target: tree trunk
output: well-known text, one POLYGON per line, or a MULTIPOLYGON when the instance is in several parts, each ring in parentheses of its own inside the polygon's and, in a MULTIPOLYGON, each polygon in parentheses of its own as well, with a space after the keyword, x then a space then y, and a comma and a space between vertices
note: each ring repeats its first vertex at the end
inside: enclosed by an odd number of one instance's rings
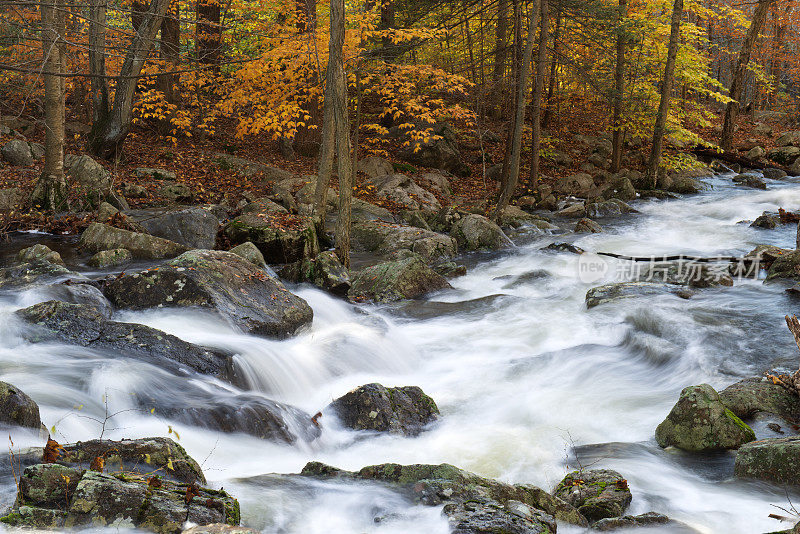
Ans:
POLYGON ((33 191, 31 199, 34 205, 46 210, 53 210, 64 207, 67 195, 63 164, 64 156, 65 88, 65 78, 54 73, 64 74, 65 70, 64 44, 65 10, 54 0, 47 0, 40 5, 41 20, 43 29, 42 40, 44 69, 47 74, 43 75, 45 91, 45 158, 43 172, 33 191))
POLYGON ((333 83, 333 72, 330 67, 330 59, 326 74, 326 84, 324 92, 323 117, 323 122, 321 136, 321 145, 319 155, 317 181, 315 191, 314 214, 320 219, 322 228, 325 227, 327 207, 327 196, 330 178, 332 172, 336 134, 335 127, 334 111, 331 101, 334 92, 333 83))
POLYGON ((531 114, 532 128, 530 182, 533 186, 538 179, 539 175, 541 132, 541 108, 544 85, 545 73, 547 69, 547 54, 549 39, 549 9, 548 0, 540 0, 541 10, 541 19, 537 58, 537 64, 532 99, 532 109, 531 114))
POLYGON ((755 10, 753 18, 740 51, 729 92, 729 96, 734 100, 727 104, 720 144, 721 148, 727 151, 732 148, 734 134, 743 90, 745 73, 752 53, 752 49, 764 24, 769 5, 772 0, 759 0, 755 10))
POLYGON ((627 37, 624 22, 627 16, 627 0, 619 0, 619 11, 617 29, 615 80, 613 111, 612 156, 611 173, 618 173, 621 167, 623 137, 622 118, 624 91, 624 84, 625 64, 626 42, 627 37))
POLYGON ((496 25, 494 62, 492 76, 493 106, 492 112, 496 118, 502 116, 503 102, 503 93, 502 88, 507 56, 508 12, 508 4, 509 0, 499 0, 496 25))
POLYGON ((540 8, 540 0, 534 0, 529 16, 528 33, 526 44, 520 63, 518 79, 513 127, 509 148, 508 169, 504 169, 503 188, 492 216, 493 220, 500 216, 508 205, 517 185, 518 181, 526 98, 534 43, 540 8))
POLYGON ((200 63, 208 65, 218 65, 220 61, 221 49, 221 4, 220 0, 197 0, 196 9, 196 48, 197 58, 200 63))
POLYGON ((681 21, 683 13, 683 0, 675 0, 671 20, 671 30, 664 76, 662 83, 660 104, 654 128, 651 151, 646 177, 646 182, 651 190, 655 188, 660 164, 664 133, 669 111, 670 102, 674 79, 674 75, 681 21))
POLYGON ((107 5, 105 0, 91 0, 89 10, 89 35, 88 40, 89 48, 88 53, 91 78, 92 108, 92 123, 97 124, 103 121, 108 114, 110 108, 108 85, 105 77, 106 73, 106 39, 107 5))
POLYGON ((111 158, 117 155, 125 138, 129 132, 134 95, 141 71, 151 50, 163 18, 170 4, 170 0, 152 0, 148 10, 143 16, 136 33, 127 52, 118 77, 112 109, 100 120, 95 122, 89 135, 88 150, 94 155, 105 158, 111 158))
POLYGON ((542 125, 545 129, 549 127, 552 119, 552 111, 553 101, 557 79, 556 79, 558 63, 559 48, 562 23, 562 9, 561 11, 560 0, 557 14, 553 39, 553 52, 551 62, 548 84, 548 89, 545 110, 542 121, 542 125))
MULTIPOLYGON (((180 13, 179 2, 176 0, 171 0, 167 15, 163 20, 161 26, 160 53, 161 59, 165 60, 165 69, 169 71, 178 70, 180 55, 180 13)), ((179 74, 165 74, 158 77, 158 88, 164 95, 167 102, 171 104, 176 104, 179 99, 179 92, 178 90, 179 74)))

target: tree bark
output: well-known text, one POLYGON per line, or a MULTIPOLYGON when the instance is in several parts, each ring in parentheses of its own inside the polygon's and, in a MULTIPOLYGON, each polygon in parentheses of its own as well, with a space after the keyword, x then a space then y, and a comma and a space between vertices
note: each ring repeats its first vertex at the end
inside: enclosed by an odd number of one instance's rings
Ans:
POLYGON ((542 98, 544 86, 545 73, 547 69, 547 54, 549 39, 549 0, 540 0, 541 21, 537 57, 537 62, 532 99, 531 119, 532 123, 531 159, 530 176, 530 183, 535 184, 539 176, 541 133, 541 120, 542 98))
POLYGON ((106 73, 106 56, 105 52, 106 46, 107 5, 105 0, 90 0, 89 13, 89 35, 88 40, 89 48, 88 53, 91 78, 92 110, 93 124, 99 123, 108 115, 110 107, 108 85, 104 77, 106 73))
POLYGON ((654 189, 657 181, 663 143, 663 138, 669 111, 670 102, 674 79, 674 75, 681 21, 683 13, 683 0, 675 0, 671 20, 671 28, 665 72, 662 83, 660 104, 655 124, 649 161, 646 177, 646 181, 650 189, 654 189))
POLYGON ((170 0, 152 0, 148 10, 143 15, 137 32, 127 52, 117 80, 112 108, 95 122, 89 135, 88 150, 94 155, 105 158, 111 158, 117 155, 125 138, 129 132, 134 95, 140 74, 149 54, 165 14, 170 4, 170 0))
POLYGON ((743 92, 744 80, 754 44, 764 24, 769 5, 773 0, 759 0, 756 6, 752 22, 741 47, 728 95, 734 100, 727 104, 720 144, 722 150, 731 150, 740 104, 743 92))
POLYGON ((556 77, 557 73, 560 37, 562 24, 562 11, 559 0, 559 4, 553 37, 553 52, 551 61, 545 110, 542 120, 542 125, 545 129, 549 127, 552 119, 552 113, 553 101, 557 79, 556 77))
POLYGON ((623 26, 624 22, 627 17, 627 0, 619 0, 619 11, 617 27, 617 32, 615 78, 613 113, 612 154, 611 173, 618 173, 621 167, 623 137, 622 118, 624 95, 625 55, 626 51, 626 31, 623 26))
MULTIPOLYGON (((177 70, 180 61, 180 13, 179 2, 176 0, 171 0, 167 13, 161 24, 160 55, 165 62, 165 68, 169 71, 177 70)), ((179 93, 178 88, 179 74, 166 74, 158 76, 158 85, 159 89, 164 95, 167 102, 171 104, 176 104, 179 99, 179 93)))
POLYGON ((200 63, 208 65, 218 65, 220 61, 221 51, 221 9, 220 0, 197 0, 196 9, 196 48, 197 58, 200 63))
POLYGON ((520 63, 518 77, 514 119, 509 146, 509 153, 507 171, 504 167, 503 188, 492 216, 493 220, 500 216, 508 205, 518 183, 523 127, 525 112, 525 107, 535 35, 538 22, 540 6, 540 0, 534 0, 529 16, 528 33, 526 44, 520 63))
POLYGON ((492 76, 493 106, 492 112, 496 118, 502 116, 503 100, 502 82, 507 60, 508 8, 508 4, 509 0, 499 0, 496 25, 494 62, 492 76))
MULTIPOLYGON (((65 78, 56 74, 44 74, 45 98, 45 158, 43 172, 34 189, 31 200, 34 205, 46 210, 53 210, 65 207, 67 194, 64 171, 65 78)), ((39 5, 43 30, 42 37, 44 72, 64 74, 65 70, 65 51, 63 34, 66 20, 64 8, 54 0, 48 0, 39 5)))

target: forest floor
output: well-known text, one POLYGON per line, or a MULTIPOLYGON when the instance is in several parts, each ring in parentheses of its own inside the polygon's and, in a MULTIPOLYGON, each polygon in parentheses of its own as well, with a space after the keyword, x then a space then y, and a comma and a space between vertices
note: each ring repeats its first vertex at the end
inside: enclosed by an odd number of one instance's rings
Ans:
MULTIPOLYGON (((149 196, 142 199, 128 199, 132 209, 164 204, 151 178, 136 178, 135 169, 142 167, 165 169, 176 173, 178 182, 186 184, 195 192, 195 204, 214 204, 227 200, 235 203, 246 194, 253 198, 268 196, 272 185, 260 172, 245 177, 220 160, 219 154, 223 153, 288 171, 297 176, 316 175, 316 157, 297 156, 289 161, 281 155, 276 142, 267 136, 236 137, 234 121, 221 121, 216 124, 216 134, 200 144, 185 136, 170 144, 153 129, 134 128, 126 141, 123 157, 115 162, 102 162, 112 174, 117 185, 125 182, 147 187, 149 196)), ((605 111, 599 104, 590 102, 563 103, 545 137, 541 165, 542 181, 547 182, 578 172, 589 156, 586 150, 572 140, 576 134, 596 135, 609 131, 605 111), (549 155, 557 153, 569 155, 571 163, 559 164, 549 155)), ((453 197, 439 199, 443 205, 454 204, 477 211, 487 210, 497 195, 499 184, 484 175, 492 164, 502 163, 505 147, 504 141, 479 143, 478 129, 459 132, 461 158, 472 170, 469 177, 449 177, 453 197)), ((63 214, 56 217, 31 210, 13 214, 0 223, 0 231, 35 229, 64 233, 78 232, 91 222, 91 217, 84 214, 63 214)), ((0 160, 0 188, 19 187, 27 195, 33 188, 41 172, 41 161, 27 168, 13 167, 0 160)), ((751 116, 743 116, 736 134, 736 144, 746 139, 756 139, 766 150, 774 145, 775 136, 757 135, 753 130, 755 124, 751 116)), ((528 194, 538 186, 528 180, 529 149, 523 148, 518 195, 528 194)), ((354 197, 394 210, 399 207, 384 199, 378 198, 370 188, 360 187, 356 182, 354 197)), ((65 154, 84 154, 85 133, 72 132, 67 135, 65 154)), ((505 139, 509 121, 490 120, 481 122, 481 131, 491 131, 499 139, 505 139)), ((28 141, 44 143, 44 132, 41 121, 31 121, 24 133, 28 141)), ((435 169, 411 168, 393 155, 400 149, 399 145, 388 150, 387 160, 410 169, 405 173, 442 172, 435 169)), ((718 112, 718 121, 710 127, 695 131, 705 140, 716 141, 722 117, 718 112)), ((628 163, 628 169, 643 171, 644 164, 628 163)), ((762 121, 778 132, 786 129, 779 125, 762 121)), ((530 128, 526 128, 524 147, 530 143, 530 128)), ((11 137, 0 135, 0 146, 11 137)), ((360 149, 360 158, 371 154, 360 149)), ((331 186, 338 187, 335 178, 331 186)))

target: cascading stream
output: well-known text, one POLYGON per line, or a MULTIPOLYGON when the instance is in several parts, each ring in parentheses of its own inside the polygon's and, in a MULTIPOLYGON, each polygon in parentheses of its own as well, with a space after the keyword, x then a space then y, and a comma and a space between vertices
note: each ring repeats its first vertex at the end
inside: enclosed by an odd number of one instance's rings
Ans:
MULTIPOLYGON (((520 235, 518 248, 476 260, 466 276, 452 280, 455 289, 429 296, 429 300, 390 306, 353 306, 314 289, 301 288, 296 291, 314 307, 314 327, 291 340, 275 341, 239 334, 211 313, 177 309, 116 313, 115 319, 150 325, 196 343, 233 352, 251 388, 264 396, 315 413, 353 387, 375 381, 388 386, 417 385, 437 401, 443 415, 440 422, 419 437, 369 436, 342 429, 329 415, 322 418, 323 435, 311 444, 279 445, 247 436, 224 434, 189 426, 136 410, 133 394, 146 388, 156 401, 198 389, 228 386, 206 377, 177 378, 147 363, 57 343, 30 345, 22 340, 11 312, 41 300, 35 290, 0 294, 0 380, 11 382, 39 402, 43 420, 63 443, 96 438, 106 413, 116 414, 107 421, 104 437, 174 436, 202 464, 208 479, 240 498, 244 522, 267 532, 306 533, 447 533, 447 523, 437 508, 413 507, 396 494, 368 485, 289 480, 266 473, 297 473, 307 461, 317 460, 351 470, 375 463, 450 463, 488 477, 552 488, 569 469, 565 462, 616 469, 626 476, 634 496, 631 514, 656 510, 706 533, 755 533, 786 528, 766 516, 789 503, 780 488, 733 480, 731 454, 703 458, 658 448, 652 435, 684 387, 705 382, 718 389, 776 366, 796 368, 800 356, 783 323, 783 315, 796 311, 796 303, 778 287, 747 279, 732 287, 703 290, 687 301, 670 295, 621 300, 586 310, 585 291, 604 282, 580 282, 577 255, 539 250, 560 237, 520 235)), ((605 233, 579 236, 573 242, 584 249, 639 256, 676 254, 740 256, 762 243, 794 247, 796 226, 761 231, 737 222, 754 218, 767 210, 800 208, 800 183, 770 181, 767 192, 733 187, 726 176, 707 179, 712 191, 680 200, 636 203, 642 214, 604 223, 605 233)), ((36 435, 14 435, 14 446, 41 445, 36 435)), ((1 496, 8 505, 13 497, 13 482, 6 476, 1 496)), ((609 260, 608 281, 622 262, 609 260)), ((562 524, 558 532, 581 531, 562 524)))

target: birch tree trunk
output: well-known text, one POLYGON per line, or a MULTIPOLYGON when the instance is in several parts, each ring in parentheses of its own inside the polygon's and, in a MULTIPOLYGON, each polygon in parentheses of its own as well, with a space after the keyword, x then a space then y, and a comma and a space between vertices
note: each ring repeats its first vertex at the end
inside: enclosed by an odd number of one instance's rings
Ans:
POLYGON ((728 95, 734 100, 727 104, 720 144, 721 148, 727 151, 732 148, 734 134, 744 87, 745 76, 752 52, 753 47, 764 24, 769 5, 773 0, 759 0, 755 10, 753 18, 740 51, 728 95))
POLYGON ((655 189, 661 157, 665 127, 669 112, 670 103, 674 80, 674 75, 681 21, 683 13, 683 0, 675 0, 671 20, 671 28, 665 72, 662 83, 660 104, 655 124, 649 161, 646 177, 646 182, 650 189, 655 189))

